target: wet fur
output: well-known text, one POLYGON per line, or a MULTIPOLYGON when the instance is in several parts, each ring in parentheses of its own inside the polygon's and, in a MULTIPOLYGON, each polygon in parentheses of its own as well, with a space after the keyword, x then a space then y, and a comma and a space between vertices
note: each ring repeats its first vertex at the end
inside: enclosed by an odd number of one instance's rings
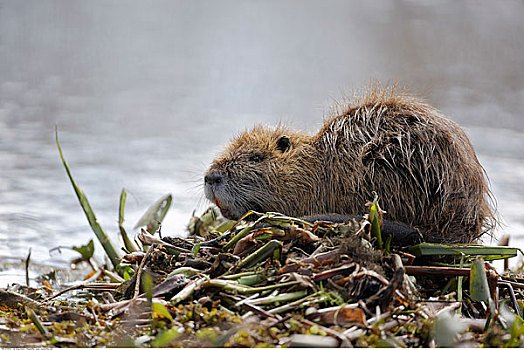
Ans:
POLYGON ((435 109, 416 98, 389 88, 374 86, 361 97, 344 105, 338 113, 328 119, 317 135, 310 136, 290 130, 282 125, 272 129, 259 126, 238 136, 213 163, 209 171, 223 174, 224 180, 221 186, 205 186, 206 197, 216 203, 226 217, 239 218, 250 209, 262 211, 276 211, 293 216, 327 213, 361 214, 366 211, 364 204, 373 197, 372 191, 377 191, 387 219, 401 222, 420 229, 429 241, 472 242, 494 226, 495 221, 490 203, 491 196, 483 170, 467 137, 462 129, 435 109), (274 146, 283 134, 289 137, 292 146, 283 153, 274 146), (259 162, 249 161, 254 154, 262 154, 263 160, 259 162))

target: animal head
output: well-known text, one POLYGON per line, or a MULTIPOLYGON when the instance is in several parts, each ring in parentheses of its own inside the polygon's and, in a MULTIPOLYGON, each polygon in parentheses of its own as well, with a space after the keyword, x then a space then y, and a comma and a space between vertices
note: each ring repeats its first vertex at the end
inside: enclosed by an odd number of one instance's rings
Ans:
POLYGON ((310 137, 305 135, 294 132, 284 127, 268 128, 257 126, 251 130, 244 132, 233 140, 226 148, 214 161, 204 177, 205 196, 218 206, 225 217, 232 219, 240 219, 248 210, 267 211, 282 211, 287 208, 285 204, 287 191, 285 187, 301 185, 294 179, 300 175, 297 170, 304 165, 301 155, 310 137))

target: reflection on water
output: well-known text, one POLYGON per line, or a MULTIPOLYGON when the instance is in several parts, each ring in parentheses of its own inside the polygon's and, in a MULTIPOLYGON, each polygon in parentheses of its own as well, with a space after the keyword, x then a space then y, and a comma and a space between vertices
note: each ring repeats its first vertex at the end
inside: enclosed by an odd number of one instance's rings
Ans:
MULTIPOLYGON (((146 2, 88 1, 0 1, 0 243, 11 257, 23 257, 32 246, 34 260, 50 260, 47 250, 50 246, 84 244, 92 235, 59 161, 54 141, 54 126, 58 123, 62 147, 77 181, 88 196, 101 224, 116 237, 118 198, 123 186, 129 192, 125 223, 131 227, 148 205, 165 193, 174 193, 174 206, 164 225, 165 233, 182 233, 192 210, 207 205, 202 198, 202 174, 215 153, 236 133, 257 123, 285 122, 312 133, 318 129, 333 99, 374 79, 402 82, 465 127, 490 178, 504 223, 503 231, 512 234, 515 242, 524 243, 524 177, 523 152, 524 128, 521 117, 524 106, 524 39, 523 2, 434 2, 388 1, 174 1, 146 2)), ((63 264, 63 259, 55 255, 49 263, 63 264)))

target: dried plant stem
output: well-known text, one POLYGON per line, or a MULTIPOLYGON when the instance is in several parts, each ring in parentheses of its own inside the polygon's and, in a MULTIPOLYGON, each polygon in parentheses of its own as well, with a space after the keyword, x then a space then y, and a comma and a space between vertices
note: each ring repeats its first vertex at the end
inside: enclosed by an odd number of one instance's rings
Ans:
POLYGON ((136 281, 134 295, 134 299, 138 298, 140 291, 141 278, 144 266, 145 266, 146 262, 149 258, 156 247, 158 243, 154 243, 149 249, 144 257, 141 262, 137 271, 136 276, 136 281))
POLYGON ((276 314, 292 310, 298 307, 302 307, 310 305, 314 303, 320 303, 326 300, 327 300, 327 296, 323 295, 321 296, 320 297, 318 293, 314 293, 302 299, 297 300, 288 304, 272 309, 268 311, 269 313, 276 314))
POLYGON ((193 280, 184 287, 179 293, 174 296, 170 300, 172 304, 176 304, 184 300, 193 294, 193 292, 199 288, 202 284, 208 280, 208 278, 204 276, 199 276, 197 279, 193 280))

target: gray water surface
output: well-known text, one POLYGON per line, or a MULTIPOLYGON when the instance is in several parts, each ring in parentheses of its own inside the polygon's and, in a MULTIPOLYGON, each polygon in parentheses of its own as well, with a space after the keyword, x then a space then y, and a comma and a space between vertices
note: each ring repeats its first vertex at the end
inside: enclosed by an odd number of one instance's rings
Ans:
POLYGON ((59 266, 67 262, 67 255, 48 254, 49 247, 85 244, 93 236, 62 167, 54 141, 54 127, 58 125, 61 145, 77 182, 86 193, 101 224, 116 241, 118 200, 122 187, 129 191, 125 223, 129 231, 149 205, 167 192, 174 194, 174 205, 163 226, 164 234, 182 234, 194 208, 199 213, 209 204, 202 198, 202 175, 216 153, 235 134, 258 123, 273 124, 281 121, 313 134, 320 127, 334 100, 377 79, 384 82, 398 81, 442 111, 465 128, 490 179, 503 225, 497 234, 510 233, 513 245, 524 246, 524 129, 522 113, 524 109, 524 3, 520 1, 158 1, 0 1, 0 6, 0 248, 0 259, 21 259, 31 246, 33 260, 59 266))

